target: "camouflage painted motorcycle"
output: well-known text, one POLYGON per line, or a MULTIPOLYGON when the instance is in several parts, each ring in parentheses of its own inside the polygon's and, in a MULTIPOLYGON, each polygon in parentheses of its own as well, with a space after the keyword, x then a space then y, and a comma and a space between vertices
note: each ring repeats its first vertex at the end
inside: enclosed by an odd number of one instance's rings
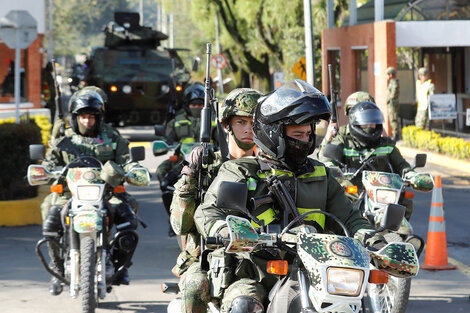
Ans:
MULTIPOLYGON (((331 167, 337 179, 346 187, 346 191, 357 207, 370 222, 378 228, 384 215, 385 208, 390 204, 407 203, 412 209, 412 199, 415 195, 406 189, 414 184, 406 175, 401 176, 393 173, 364 170, 378 157, 371 155, 363 161, 360 169, 348 172, 347 168, 331 167), (350 182, 362 175, 363 190, 358 191, 357 186, 348 186, 343 182, 350 182)), ((404 279, 397 277, 391 277, 386 284, 368 285, 367 294, 364 300, 368 312, 378 313, 402 313, 406 311, 411 287, 411 278, 404 279)), ((424 240, 415 234, 407 216, 402 222, 398 230, 384 235, 388 242, 407 242, 413 245, 419 257, 425 245, 424 240)), ((427 173, 418 173, 414 181, 420 180, 426 187, 426 191, 432 190, 433 186, 432 176, 427 173)), ((426 160, 426 154, 418 154, 415 159, 413 169, 417 167, 424 167, 426 160)), ((328 157, 335 158, 335 154, 331 153, 328 157)))
MULTIPOLYGON (((71 196, 62 210, 61 218, 64 228, 63 236, 58 239, 47 237, 40 240, 36 247, 36 253, 47 271, 62 282, 70 287, 70 294, 72 298, 77 298, 80 294, 83 312, 95 312, 99 299, 104 299, 112 284, 120 274, 130 266, 132 256, 138 241, 138 233, 133 229, 126 229, 126 225, 121 224, 115 225, 114 238, 108 243, 108 238, 113 232, 113 223, 107 202, 112 197, 120 198, 125 189, 122 183, 113 189, 109 181, 109 175, 103 175, 103 168, 109 166, 110 162, 103 165, 96 157, 77 155, 76 159, 61 169, 50 171, 42 165, 29 165, 27 175, 30 185, 48 184, 52 180, 56 181, 51 187, 51 191, 59 193, 70 192, 71 196), (58 248, 63 260, 64 275, 52 269, 46 260, 41 248, 46 243, 58 248), (117 247, 124 248, 129 241, 134 241, 135 245, 128 252, 127 257, 113 275, 105 265, 113 258, 113 253, 117 247)), ((140 186, 147 186, 151 180, 147 169, 140 167, 135 167, 125 174, 124 179, 128 184, 140 186)), ((31 145, 30 150, 30 156, 32 160, 44 160, 44 145, 31 145)), ((145 150, 141 147, 133 147, 131 151, 131 163, 145 159, 145 150)), ((124 172, 120 166, 114 162, 115 170, 124 172)))
MULTIPOLYGON (((269 297, 270 304, 265 312, 280 312, 287 308, 287 312, 360 312, 364 294, 367 287, 376 283, 383 283, 389 275, 397 277, 411 277, 417 275, 419 268, 418 260, 413 246, 407 243, 390 243, 378 251, 368 250, 357 240, 348 236, 343 236, 317 233, 315 227, 303 225, 292 228, 296 221, 292 221, 281 233, 258 233, 247 219, 234 216, 228 216, 226 221, 230 231, 230 240, 225 251, 229 253, 245 252, 276 247, 282 251, 287 252, 284 260, 273 260, 267 262, 267 272, 281 277, 271 291, 269 297), (285 303, 286 288, 295 290, 295 295, 289 294, 290 303, 285 303), (299 285, 292 289, 292 284, 299 285)), ((379 231, 384 231, 399 225, 392 209, 387 212, 379 231)), ((300 220, 311 214, 319 213, 315 211, 302 214, 300 220)), ((347 234, 346 228, 339 220, 335 219, 347 234)))

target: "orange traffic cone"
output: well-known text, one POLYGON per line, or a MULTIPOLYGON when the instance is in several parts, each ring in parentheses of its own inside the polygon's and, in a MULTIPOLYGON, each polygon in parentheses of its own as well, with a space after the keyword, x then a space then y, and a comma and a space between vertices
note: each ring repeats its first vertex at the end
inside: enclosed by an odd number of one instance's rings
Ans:
POLYGON ((443 206, 442 185, 440 176, 434 176, 434 187, 432 195, 432 200, 429 221, 425 261, 421 268, 432 270, 437 270, 456 269, 456 266, 448 264, 447 246, 446 239, 444 213, 443 206))

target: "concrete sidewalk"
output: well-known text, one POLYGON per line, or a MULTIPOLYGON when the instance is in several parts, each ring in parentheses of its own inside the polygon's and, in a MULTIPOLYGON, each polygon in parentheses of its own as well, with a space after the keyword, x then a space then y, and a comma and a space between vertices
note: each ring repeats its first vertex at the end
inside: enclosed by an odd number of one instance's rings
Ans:
POLYGON ((443 184, 449 186, 470 186, 470 161, 462 160, 454 158, 433 152, 431 152, 405 146, 403 141, 397 142, 397 147, 405 159, 411 164, 416 154, 421 153, 427 154, 427 161, 426 165, 423 169, 419 169, 420 172, 428 172, 434 176, 441 176, 443 180, 443 184))

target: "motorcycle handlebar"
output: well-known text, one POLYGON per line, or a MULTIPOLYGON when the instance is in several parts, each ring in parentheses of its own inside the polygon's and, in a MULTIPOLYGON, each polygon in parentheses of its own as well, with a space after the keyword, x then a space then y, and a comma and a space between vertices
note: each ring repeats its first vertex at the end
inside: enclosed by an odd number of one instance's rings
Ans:
POLYGON ((224 244, 224 240, 220 237, 206 237, 206 244, 213 245, 222 245, 224 244))

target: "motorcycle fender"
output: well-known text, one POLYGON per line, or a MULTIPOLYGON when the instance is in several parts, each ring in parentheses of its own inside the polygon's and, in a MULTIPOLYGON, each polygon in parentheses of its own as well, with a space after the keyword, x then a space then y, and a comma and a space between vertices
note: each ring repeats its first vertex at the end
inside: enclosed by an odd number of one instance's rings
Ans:
POLYGON ((102 219, 96 211, 82 211, 73 217, 73 229, 78 233, 89 233, 101 231, 102 227, 102 219))

